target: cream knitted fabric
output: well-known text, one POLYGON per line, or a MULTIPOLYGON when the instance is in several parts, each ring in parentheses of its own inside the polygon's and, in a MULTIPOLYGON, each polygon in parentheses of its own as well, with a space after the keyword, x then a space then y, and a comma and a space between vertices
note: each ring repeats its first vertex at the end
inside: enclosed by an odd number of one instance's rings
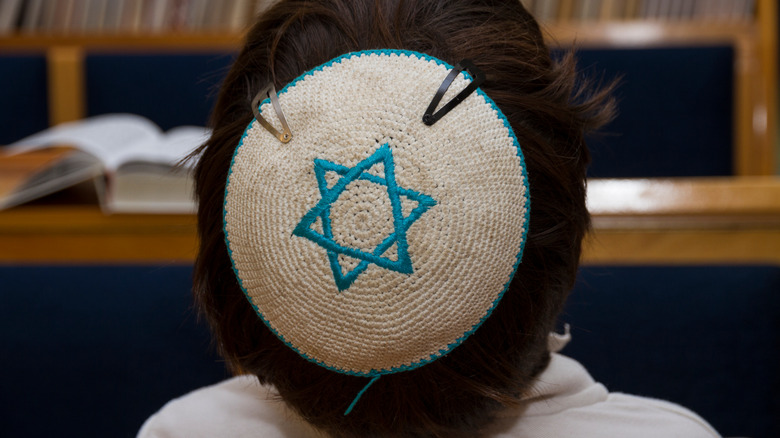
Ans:
MULTIPOLYGON (((488 317, 508 286, 522 254, 529 212, 527 181, 522 154, 509 124, 494 103, 479 89, 432 126, 422 124, 422 114, 452 67, 437 59, 414 52, 382 50, 347 54, 302 75, 279 93, 279 101, 294 138, 285 145, 253 119, 236 149, 226 189, 224 221, 226 239, 236 275, 259 316, 280 339, 307 359, 338 372, 372 376, 414 368, 434 360, 456 347, 488 317)), ((461 73, 441 100, 443 105, 467 85, 471 78, 461 73)), ((260 105, 260 114, 276 127, 280 123, 268 99, 260 105)))

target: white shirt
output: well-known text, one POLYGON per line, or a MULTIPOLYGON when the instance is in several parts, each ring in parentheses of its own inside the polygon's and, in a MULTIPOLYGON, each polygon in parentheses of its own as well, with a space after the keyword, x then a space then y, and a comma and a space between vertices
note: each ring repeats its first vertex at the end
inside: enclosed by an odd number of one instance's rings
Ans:
MULTIPOLYGON (((705 421, 691 411, 669 402, 617 393, 610 394, 603 385, 596 382, 577 361, 554 353, 549 365, 533 386, 522 408, 507 410, 486 430, 485 436, 500 438, 520 437, 527 438, 554 438, 565 437, 588 438, 618 437, 633 438, 719 438, 718 433, 705 421)), ((148 419, 138 434, 138 438, 201 437, 226 437, 303 438, 323 436, 288 409, 271 387, 260 385, 254 376, 240 376, 195 391, 168 403, 157 413, 148 419)))

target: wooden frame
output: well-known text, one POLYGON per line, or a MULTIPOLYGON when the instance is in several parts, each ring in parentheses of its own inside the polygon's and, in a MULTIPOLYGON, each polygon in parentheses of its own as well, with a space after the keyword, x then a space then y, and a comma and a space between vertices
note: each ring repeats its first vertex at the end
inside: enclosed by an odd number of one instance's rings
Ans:
POLYGON ((116 265, 137 264, 189 264, 193 262, 198 246, 195 230, 196 221, 194 215, 106 215, 95 205, 52 205, 48 206, 23 206, 0 212, 0 264, 112 264, 116 265))
MULTIPOLYGON (((777 89, 777 0, 758 0, 756 20, 749 22, 739 23, 636 21, 578 22, 565 22, 553 23, 545 27, 550 45, 565 46, 575 43, 580 47, 657 47, 662 46, 727 44, 735 47, 737 56, 735 61, 734 132, 734 174, 738 176, 759 175, 771 175, 776 173, 777 89)), ((181 53, 239 49, 244 34, 165 34, 161 35, 65 35, 61 36, 27 35, 0 38, 0 49, 7 51, 47 51, 50 70, 49 76, 51 119, 52 124, 75 119, 85 114, 83 59, 84 52, 118 51, 171 52, 181 53)))
POLYGON ((84 65, 84 56, 82 48, 77 46, 56 46, 47 50, 47 76, 49 91, 48 95, 49 113, 49 124, 53 125, 82 119, 86 114, 86 95, 84 65))
POLYGON ((118 51, 125 53, 197 53, 219 51, 237 51, 244 35, 236 34, 200 34, 196 35, 178 34, 169 35, 102 35, 98 36, 82 35, 59 36, 43 35, 27 35, 7 37, 0 37, 0 50, 7 52, 27 53, 32 52, 46 54, 47 62, 49 118, 50 125, 81 119, 86 115, 86 90, 84 60, 86 53, 114 53, 118 51))
MULTIPOLYGON (((581 47, 644 47, 701 44, 728 44, 736 47, 734 157, 736 178, 649 180, 590 181, 589 202, 595 226, 585 245, 584 263, 601 264, 780 263, 780 179, 771 177, 745 178, 752 175, 772 175, 776 171, 777 89, 777 0, 757 0, 758 16, 753 22, 724 25, 686 23, 636 22, 557 23, 546 27, 550 44, 564 46, 574 42, 581 47)), ((28 205, 0 212, 0 264, 63 264, 192 263, 196 252, 195 219, 192 215, 105 215, 94 205, 28 205)), ((83 59, 86 52, 160 52, 191 53, 238 50, 243 38, 242 34, 61 36, 39 35, 0 37, 0 51, 46 53, 49 66, 51 123, 78 119, 85 114, 85 97, 83 59)))
POLYGON ((743 177, 739 178, 688 178, 657 180, 593 180, 589 182, 588 195, 589 209, 593 216, 593 233, 587 238, 583 261, 589 264, 696 264, 741 263, 780 264, 780 177, 743 177))
POLYGON ((762 29, 753 24, 674 23, 654 22, 612 22, 589 26, 562 23, 547 27, 550 44, 566 47, 574 43, 579 47, 620 48, 644 48, 701 45, 728 45, 734 47, 736 55, 734 70, 735 81, 733 118, 734 122, 733 154, 734 174, 738 176, 759 175, 771 175, 775 173, 775 151, 777 91, 776 54, 777 43, 771 36, 774 32, 761 30, 773 24, 761 22, 762 29))

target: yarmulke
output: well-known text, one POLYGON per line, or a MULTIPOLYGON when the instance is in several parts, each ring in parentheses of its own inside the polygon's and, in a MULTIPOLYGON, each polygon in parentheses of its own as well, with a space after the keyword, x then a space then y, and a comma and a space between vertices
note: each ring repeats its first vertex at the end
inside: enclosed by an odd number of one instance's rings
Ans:
MULTIPOLYGON (((424 112, 453 66, 425 54, 405 51, 379 50, 346 54, 303 74, 278 93, 278 100, 293 137, 285 144, 254 120, 247 128, 235 152, 226 188, 223 229, 233 266, 242 288, 261 319, 280 339, 304 358, 338 372, 369 377, 416 368, 439 358, 458 346, 487 319, 508 287, 521 258, 527 230, 529 209, 527 179, 522 152, 508 121, 491 99, 479 88, 430 127, 421 121, 424 112)), ((441 101, 446 103, 472 82, 465 72, 457 76, 441 101)), ((273 127, 282 124, 268 99, 260 104, 259 112, 273 127)))

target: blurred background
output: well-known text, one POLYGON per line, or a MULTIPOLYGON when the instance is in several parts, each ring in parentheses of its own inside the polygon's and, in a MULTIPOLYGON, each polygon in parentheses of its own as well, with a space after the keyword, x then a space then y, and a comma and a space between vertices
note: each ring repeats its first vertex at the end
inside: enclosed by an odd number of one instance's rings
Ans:
MULTIPOLYGON (((593 156, 588 193, 594 228, 588 238, 579 279, 560 324, 570 324, 574 341, 562 352, 580 360, 608 389, 670 400, 695 410, 725 436, 778 437, 780 433, 780 160, 778 141, 778 8, 776 0, 522 0, 523 4, 540 20, 554 56, 575 45, 582 75, 622 79, 617 93, 621 115, 599 135, 589 139, 593 156)), ((197 243, 192 209, 171 206, 112 208, 111 197, 158 195, 164 182, 141 175, 121 186, 119 168, 93 167, 78 180, 64 178, 75 164, 61 155, 10 160, 10 146, 0 146, 0 367, 1 421, 6 436, 134 436, 143 421, 169 399, 228 377, 190 303, 190 282, 197 243), (43 185, 23 202, 13 196, 43 185)), ((162 132, 185 125, 205 126, 219 86, 241 44, 244 29, 268 6, 269 0, 0 0, 0 145, 9 145, 56 125, 117 113, 139 114, 162 132)))

